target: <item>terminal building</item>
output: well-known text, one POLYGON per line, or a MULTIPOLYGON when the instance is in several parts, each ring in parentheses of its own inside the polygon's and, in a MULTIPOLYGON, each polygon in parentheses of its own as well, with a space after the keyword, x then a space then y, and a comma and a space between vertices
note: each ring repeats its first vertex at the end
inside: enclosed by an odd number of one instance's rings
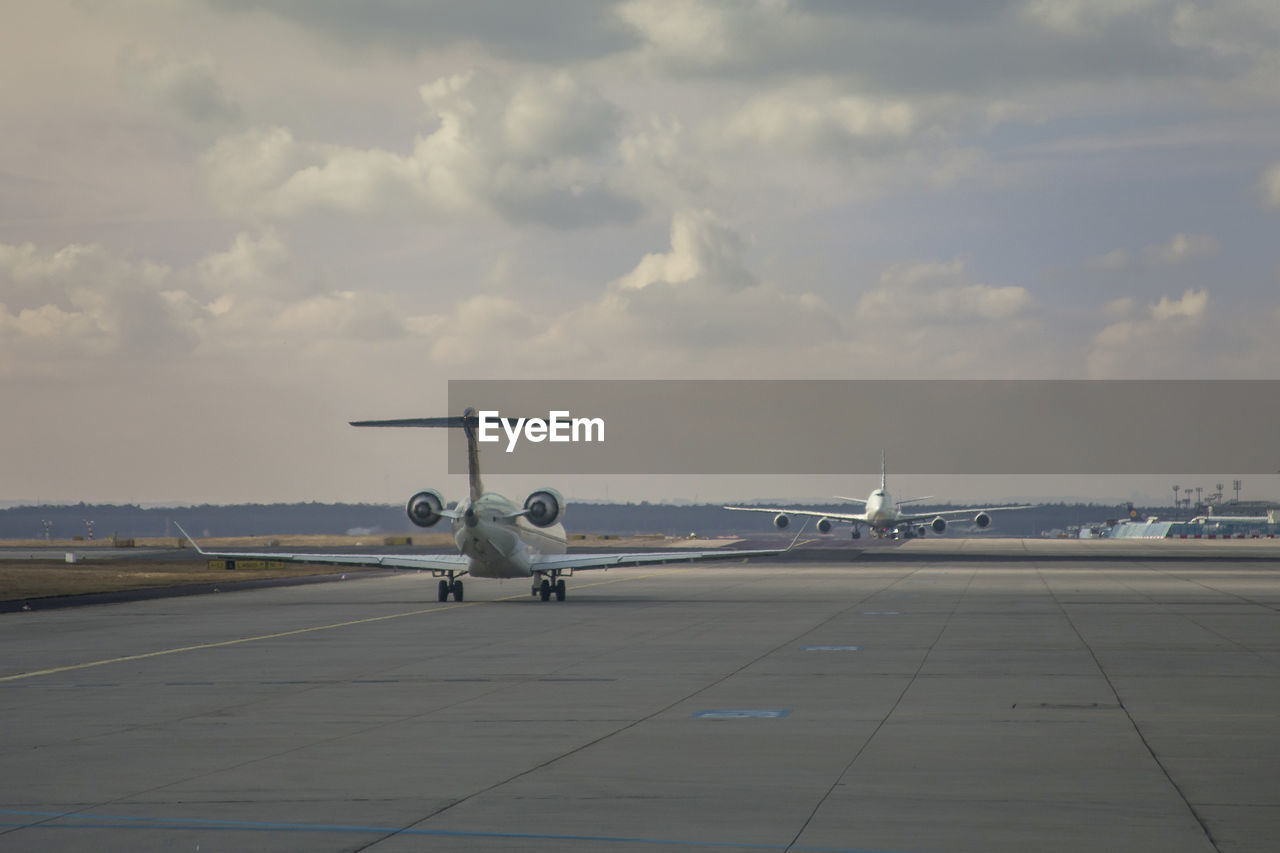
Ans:
POLYGON ((1208 514, 1196 516, 1188 520, 1170 521, 1153 516, 1143 520, 1128 520, 1109 526, 1081 528, 1081 538, 1120 538, 1229 539, 1274 538, 1280 533, 1280 510, 1268 509, 1264 515, 1214 515, 1211 508, 1208 514))

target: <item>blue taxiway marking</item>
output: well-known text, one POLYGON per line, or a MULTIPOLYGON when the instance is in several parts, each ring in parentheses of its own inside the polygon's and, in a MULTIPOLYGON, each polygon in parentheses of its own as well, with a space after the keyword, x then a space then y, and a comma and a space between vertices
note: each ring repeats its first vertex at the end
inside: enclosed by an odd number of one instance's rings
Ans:
POLYGON ((785 843, 764 843, 690 840, 617 836, 528 833, 405 828, 335 824, 315 824, 207 819, 170 818, 0 809, 0 826, 34 829, 99 829, 327 833, 394 835, 425 837, 527 840, 546 840, 568 842, 659 845, 690 848, 800 851, 804 853, 909 853, 909 851, 865 848, 789 845, 785 843), (51 821, 69 821, 65 823, 34 823, 29 820, 51 821), (23 822, 13 818, 28 818, 23 822))
POLYGON ((863 647, 855 645, 812 645, 803 647, 801 651, 860 651, 863 647))
POLYGON ((786 717, 791 713, 791 709, 711 709, 694 712, 690 717, 704 719, 736 719, 759 718, 779 718, 786 717))

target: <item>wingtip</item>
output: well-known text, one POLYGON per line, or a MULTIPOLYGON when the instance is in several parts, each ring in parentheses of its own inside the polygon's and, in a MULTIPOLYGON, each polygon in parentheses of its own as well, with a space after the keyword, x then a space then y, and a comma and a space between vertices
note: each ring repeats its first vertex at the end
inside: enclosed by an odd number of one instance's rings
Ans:
POLYGON ((192 536, 186 532, 182 526, 176 522, 173 522, 182 535, 199 554, 205 554, 204 550, 203 550, 192 536))

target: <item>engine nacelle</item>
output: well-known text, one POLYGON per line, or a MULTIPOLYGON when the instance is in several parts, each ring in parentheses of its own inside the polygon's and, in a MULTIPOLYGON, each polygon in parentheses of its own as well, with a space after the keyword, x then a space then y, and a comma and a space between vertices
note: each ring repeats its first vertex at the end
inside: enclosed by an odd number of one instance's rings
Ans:
POLYGON ((415 494, 409 499, 406 509, 407 515, 414 524, 420 527, 431 527, 440 521, 444 507, 444 501, 440 493, 434 490, 425 490, 415 494))
POLYGON ((826 518, 820 518, 816 525, 816 528, 819 533, 826 534, 830 532, 832 528, 832 523, 830 519, 826 518))
POLYGON ((564 512, 565 502, 563 497, 557 490, 550 488, 542 488, 530 494, 524 504, 526 516, 530 523, 539 528, 551 527, 562 519, 564 512))
POLYGON ((974 518, 973 522, 976 527, 980 529, 985 529, 991 524, 991 517, 985 512, 979 512, 974 518))
POLYGON ((774 525, 779 529, 786 529, 790 523, 790 519, 786 514, 780 513, 773 520, 774 525))
POLYGON ((947 524, 946 520, 942 516, 937 516, 930 524, 930 528, 937 534, 942 534, 946 530, 947 524))

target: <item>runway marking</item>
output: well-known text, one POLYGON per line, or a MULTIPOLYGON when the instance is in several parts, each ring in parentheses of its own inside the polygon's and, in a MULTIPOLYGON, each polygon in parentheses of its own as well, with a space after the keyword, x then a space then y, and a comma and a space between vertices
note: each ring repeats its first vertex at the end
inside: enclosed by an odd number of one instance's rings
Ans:
MULTIPOLYGON (((450 612, 465 608, 525 598, 526 594, 516 594, 496 599, 449 604, 417 610, 347 621, 268 634, 166 649, 9 675, 0 677, 0 684, 119 663, 129 662, 188 652, 227 647, 235 645, 302 635, 310 633, 438 612, 450 612)), ((641 580, 675 572, 692 571, 692 566, 631 577, 619 578, 574 586, 581 589, 621 582, 641 580)))
POLYGON ((401 828, 358 825, 289 823, 208 819, 196 819, 65 813, 0 809, 1 817, 75 820, 74 824, 26 823, 0 820, 0 826, 34 829, 142 829, 158 830, 327 833, 373 834, 426 837, 454 838, 501 839, 528 841, 543 840, 565 842, 653 845, 694 848, 798 851, 802 853, 909 853, 901 850, 794 845, 781 843, 714 841, 618 836, 401 828))

